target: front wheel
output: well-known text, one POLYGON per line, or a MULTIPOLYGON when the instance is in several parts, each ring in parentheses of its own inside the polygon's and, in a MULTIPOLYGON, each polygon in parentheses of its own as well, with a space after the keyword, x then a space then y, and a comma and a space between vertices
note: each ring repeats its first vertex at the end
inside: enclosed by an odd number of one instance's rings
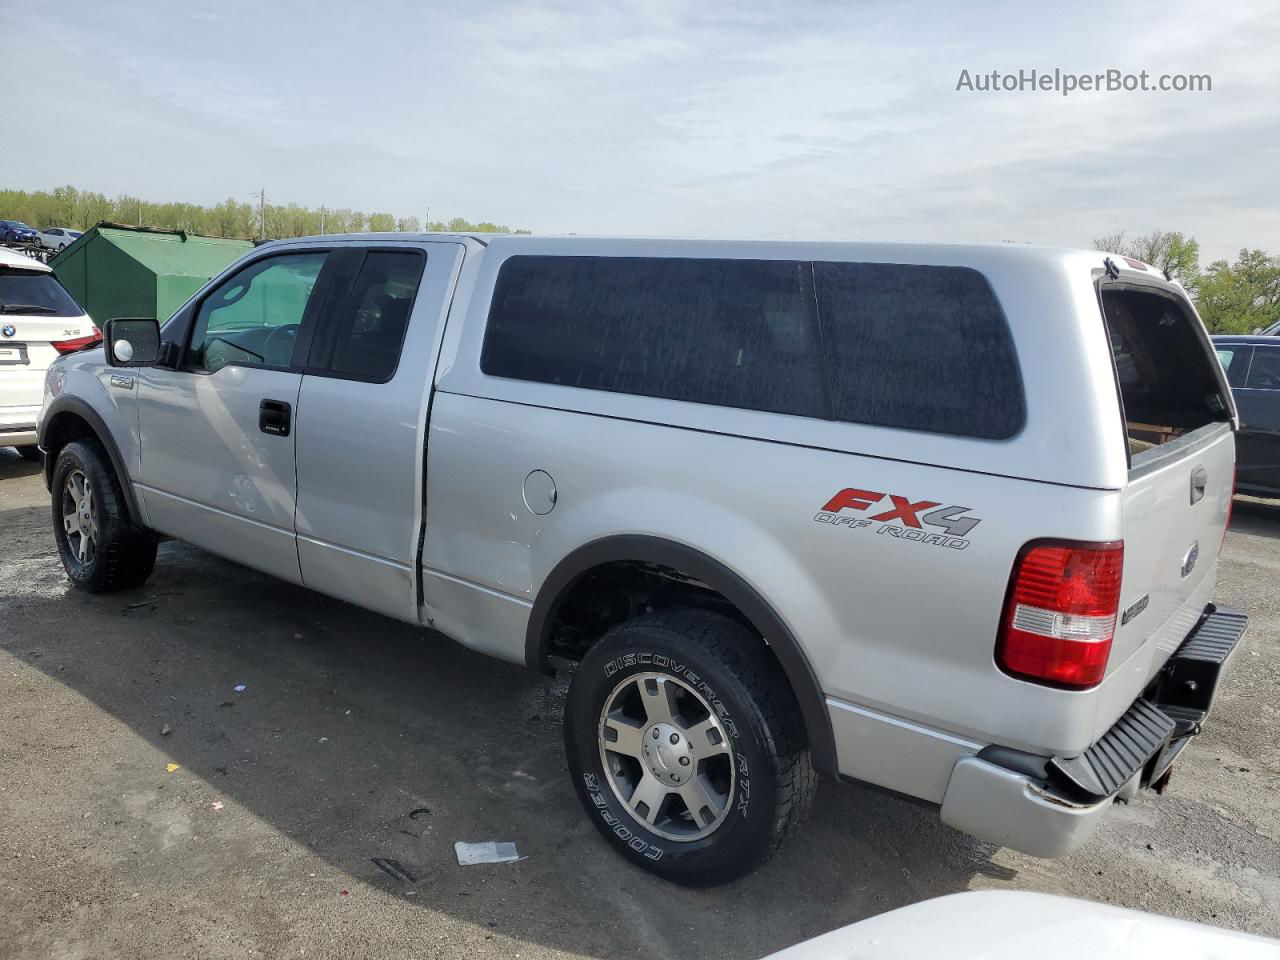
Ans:
POLYGON ((633 862, 668 879, 690 885, 713 885, 745 875, 766 861, 810 810, 816 783, 796 701, 775 659, 758 636, 729 618, 701 610, 678 610, 646 615, 612 628, 585 656, 571 683, 565 714, 566 751, 575 787, 592 821, 619 853, 633 862))
POLYGON ((147 579, 154 567, 157 545, 154 537, 132 525, 116 476, 100 445, 92 441, 77 441, 65 445, 58 454, 52 477, 52 509, 55 538, 61 559, 73 585, 91 592, 108 592, 137 586, 147 579))

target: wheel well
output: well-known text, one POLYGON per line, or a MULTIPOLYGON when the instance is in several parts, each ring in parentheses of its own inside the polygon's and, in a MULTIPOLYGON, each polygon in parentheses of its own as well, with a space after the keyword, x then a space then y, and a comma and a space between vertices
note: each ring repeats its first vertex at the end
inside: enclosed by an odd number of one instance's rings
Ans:
POLYGON ((54 415, 46 426, 41 439, 41 447, 45 453, 44 472, 46 487, 52 489, 53 473, 60 450, 70 442, 85 439, 98 439, 97 433, 87 421, 76 413, 67 410, 54 415))
POLYGON ((752 585, 731 568, 691 546, 664 538, 624 533, 589 542, 565 556, 543 580, 526 626, 526 664, 537 672, 550 673, 549 657, 577 660, 612 626, 651 610, 684 606, 716 611, 746 626, 776 661, 799 705, 816 770, 824 776, 835 777, 838 773, 834 735, 823 689, 798 639, 773 606, 752 585))
POLYGON ((44 475, 47 488, 52 489, 53 474, 59 453, 68 443, 81 440, 90 440, 102 448, 115 475, 125 502, 130 522, 137 524, 139 515, 138 508, 124 463, 107 428, 93 409, 82 401, 64 396, 60 401, 67 406, 54 411, 40 432, 40 444, 45 453, 44 475))
POLYGON ((657 563, 637 561, 614 561, 601 564, 586 571, 570 587, 559 603, 552 618, 545 653, 550 656, 576 662, 612 627, 645 613, 676 607, 690 607, 714 611, 737 621, 755 632, 755 627, 727 598, 706 584, 677 569, 657 563))

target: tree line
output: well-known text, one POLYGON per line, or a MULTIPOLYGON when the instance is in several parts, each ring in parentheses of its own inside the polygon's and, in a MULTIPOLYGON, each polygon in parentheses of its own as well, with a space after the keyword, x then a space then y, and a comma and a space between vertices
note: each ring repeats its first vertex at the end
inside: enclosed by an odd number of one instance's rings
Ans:
POLYGON ((1124 230, 1094 239, 1095 249, 1139 260, 1167 273, 1182 284, 1195 302, 1200 315, 1210 333, 1248 333, 1280 321, 1280 256, 1270 255, 1259 249, 1241 249, 1234 262, 1220 258, 1201 268, 1198 241, 1179 232, 1154 231, 1144 236, 1129 237, 1124 230))
MULTIPOLYGON (((0 218, 20 220, 42 229, 57 226, 83 230, 104 221, 181 230, 200 235, 249 239, 271 239, 332 233, 445 231, 454 232, 529 232, 490 222, 473 223, 461 217, 424 223, 416 216, 399 217, 387 212, 366 213, 346 208, 306 207, 294 203, 261 205, 232 198, 210 207, 191 203, 147 201, 127 194, 109 198, 102 193, 81 190, 69 185, 46 191, 0 190, 0 218)), ((1242 249, 1234 261, 1216 260, 1202 268, 1198 240, 1182 233, 1157 230, 1143 236, 1130 237, 1124 230, 1094 239, 1095 249, 1138 259, 1168 273, 1186 287, 1209 331, 1215 333, 1246 333, 1280 321, 1280 257, 1255 249, 1242 249)))
MULTIPOLYGON (((0 218, 19 220, 41 229, 57 226, 85 230, 103 221, 184 231, 199 235, 247 239, 273 239, 329 233, 370 232, 419 232, 425 227, 417 216, 400 217, 384 212, 367 213, 347 208, 307 207, 296 204, 253 203, 230 198, 214 206, 177 202, 155 202, 124 194, 111 198, 101 193, 81 190, 69 185, 45 191, 0 190, 0 218)), ((473 223, 459 216, 448 220, 430 221, 425 226, 426 231, 520 233, 528 232, 489 222, 473 223)))

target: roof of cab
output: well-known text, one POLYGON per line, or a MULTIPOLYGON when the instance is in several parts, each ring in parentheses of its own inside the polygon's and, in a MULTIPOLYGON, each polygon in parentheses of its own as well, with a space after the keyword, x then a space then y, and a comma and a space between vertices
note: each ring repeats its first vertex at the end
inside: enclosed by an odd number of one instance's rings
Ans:
POLYGON ((1164 280, 1157 268, 1110 253, 1085 249, 1021 243, 950 243, 839 241, 792 239, 743 239, 669 236, 452 232, 389 232, 330 234, 272 240, 263 245, 327 242, 388 242, 467 241, 486 246, 495 241, 508 245, 563 249, 573 247, 606 249, 651 248, 656 244, 668 244, 674 249, 705 251, 707 256, 716 251, 740 256, 753 250, 789 251, 797 258, 813 258, 826 255, 846 259, 858 257, 881 262, 925 262, 938 257, 940 263, 961 263, 968 257, 980 258, 985 262, 1037 262, 1077 266, 1086 259, 1099 271, 1110 258, 1121 274, 1146 275, 1164 280))
POLYGON ((44 272, 50 272, 50 268, 45 264, 33 258, 12 250, 0 247, 0 266, 11 268, 22 269, 44 272))

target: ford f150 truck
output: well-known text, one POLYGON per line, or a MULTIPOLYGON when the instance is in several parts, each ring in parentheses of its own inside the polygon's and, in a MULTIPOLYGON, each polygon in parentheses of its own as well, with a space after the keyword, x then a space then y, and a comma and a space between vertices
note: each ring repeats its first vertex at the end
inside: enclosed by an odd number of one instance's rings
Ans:
POLYGON ((441 633, 471 648, 542 671, 572 670, 563 728, 569 771, 586 813, 621 855, 679 883, 721 883, 761 864, 809 809, 818 775, 864 781, 937 804, 952 827, 1044 857, 1081 846, 1112 800, 1162 785, 1176 756, 1201 727, 1246 618, 1212 602, 1233 489, 1235 406, 1205 331, 1183 289, 1142 263, 1104 254, 1017 246, 892 245, 385 234, 312 238, 264 244, 216 278, 167 321, 119 318, 106 324, 104 348, 66 356, 50 367, 39 428, 58 547, 72 584, 95 592, 136 586, 153 572, 158 539, 179 538, 262 572, 441 633))

